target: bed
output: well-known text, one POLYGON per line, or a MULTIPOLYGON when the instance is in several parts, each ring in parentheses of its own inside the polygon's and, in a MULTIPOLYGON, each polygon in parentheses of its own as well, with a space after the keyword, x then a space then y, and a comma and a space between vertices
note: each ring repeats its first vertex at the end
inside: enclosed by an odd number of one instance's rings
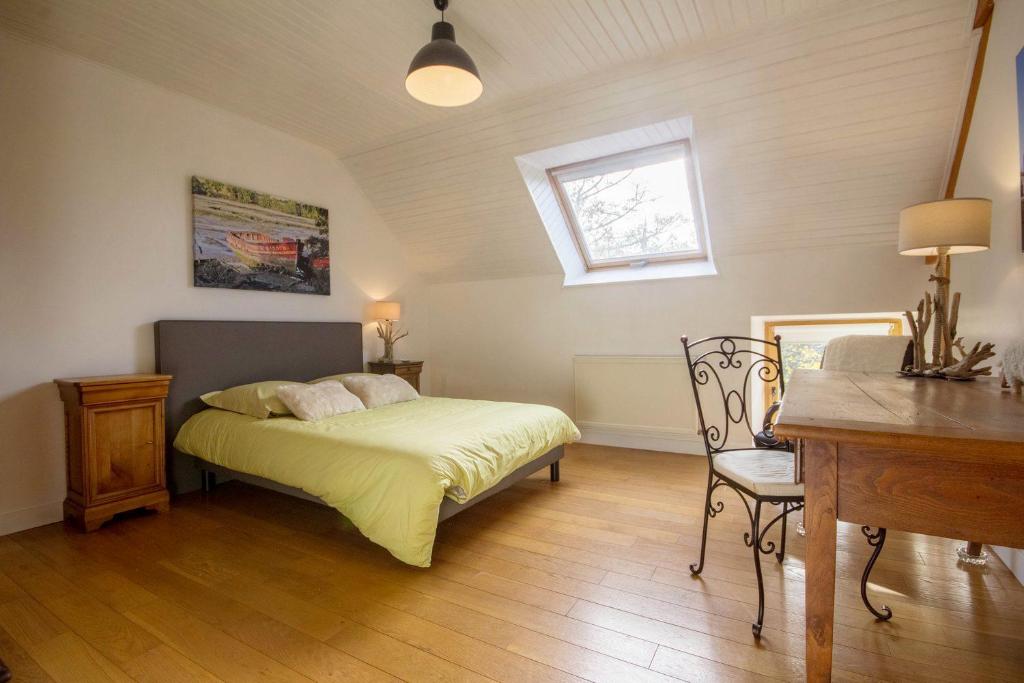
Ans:
POLYGON ((363 370, 362 324, 352 323, 216 321, 158 321, 155 329, 157 370, 174 376, 167 401, 168 479, 175 494, 211 486, 217 479, 232 478, 327 504, 341 511, 369 538, 409 565, 428 566, 437 524, 548 466, 552 481, 557 481, 564 443, 578 439, 578 429, 558 410, 544 406, 428 397, 311 423, 285 416, 261 420, 206 407, 197 397, 206 392, 265 379, 306 381, 328 375, 363 370))

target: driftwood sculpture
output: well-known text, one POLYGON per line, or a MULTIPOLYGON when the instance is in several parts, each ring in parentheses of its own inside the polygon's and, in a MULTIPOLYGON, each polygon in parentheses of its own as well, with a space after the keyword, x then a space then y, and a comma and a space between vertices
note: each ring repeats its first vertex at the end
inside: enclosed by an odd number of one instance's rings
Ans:
POLYGON ((991 375, 991 366, 975 367, 980 363, 994 356, 994 344, 977 342, 969 351, 965 349, 962 338, 956 336, 961 293, 954 294, 949 305, 948 279, 941 268, 930 278, 937 283, 935 298, 926 292, 924 298, 919 302, 915 316, 910 310, 904 312, 910 328, 914 351, 913 366, 904 369, 903 374, 914 376, 923 376, 952 379, 972 379, 977 376, 991 375), (927 359, 926 344, 927 332, 934 317, 935 323, 931 348, 931 363, 927 359), (959 354, 959 360, 954 354, 955 349, 959 354))
POLYGON ((926 292, 924 299, 920 300, 917 309, 917 318, 910 310, 904 312, 911 332, 914 351, 913 355, 914 359, 912 368, 909 370, 914 374, 923 374, 929 367, 926 362, 925 347, 925 339, 932 320, 933 306, 931 295, 926 292))
POLYGON ((385 320, 377 322, 377 328, 378 336, 384 341, 384 353, 381 360, 387 362, 393 361, 394 357, 394 346, 396 342, 408 335, 408 332, 402 332, 394 326, 394 322, 390 320, 385 320))
POLYGON ((970 351, 965 354, 961 360, 944 367, 937 373, 944 377, 962 379, 991 374, 991 366, 986 366, 982 368, 974 368, 977 364, 994 356, 994 344, 977 342, 970 351))

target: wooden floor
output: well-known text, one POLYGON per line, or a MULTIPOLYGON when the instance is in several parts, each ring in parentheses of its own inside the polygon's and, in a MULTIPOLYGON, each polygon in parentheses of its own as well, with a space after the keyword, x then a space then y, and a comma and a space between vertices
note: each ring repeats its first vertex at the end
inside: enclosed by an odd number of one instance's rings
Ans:
MULTIPOLYGON (((765 559, 767 610, 763 639, 755 643, 749 630, 757 599, 750 551, 742 544, 743 519, 731 492, 723 491, 726 511, 713 522, 704 578, 691 579, 685 568, 697 555, 706 466, 702 458, 586 446, 570 448, 557 485, 540 474, 443 524, 430 570, 406 567, 358 535, 332 509, 240 484, 222 485, 212 495, 192 494, 176 500, 167 515, 142 515, 120 520, 89 536, 52 525, 0 539, 0 655, 14 671, 15 680, 270 681, 321 680, 500 681, 797 680, 803 676, 803 543, 792 527, 785 564, 765 559)), ((953 541, 892 533, 875 571, 872 594, 895 610, 892 622, 878 625, 860 604, 858 578, 869 551, 857 527, 841 526, 835 660, 837 680, 1008 680, 1024 678, 1024 590, 999 562, 979 571, 956 567, 953 541)))

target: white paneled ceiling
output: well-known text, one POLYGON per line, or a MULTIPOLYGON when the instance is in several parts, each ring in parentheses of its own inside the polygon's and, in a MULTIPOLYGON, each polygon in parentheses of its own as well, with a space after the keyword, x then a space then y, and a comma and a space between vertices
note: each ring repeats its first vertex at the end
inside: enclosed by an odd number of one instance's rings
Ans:
MULTIPOLYGON (((25 37, 56 46, 217 105, 341 153, 388 138, 399 131, 448 118, 452 113, 416 102, 404 90, 404 76, 413 55, 429 38, 431 24, 440 18, 431 0, 84 0, 3 0, 0 4, 0 26, 25 37)), ((639 59, 651 57, 831 3, 838 0, 452 0, 446 18, 455 25, 457 40, 473 55, 485 82, 485 94, 473 108, 479 109, 537 89, 639 59)))
POLYGON ((513 159, 518 155, 684 116, 692 116, 716 255, 781 247, 894 242, 895 215, 903 205, 937 196, 955 126, 969 57, 973 0, 453 0, 448 17, 481 71, 486 90, 480 101, 460 110, 437 109, 411 100, 402 87, 407 64, 438 17, 430 0, 2 0, 0 28, 72 52, 214 104, 332 150, 343 159, 424 274, 435 282, 561 272, 513 159))
POLYGON ((693 118, 695 148, 700 162, 711 241, 716 255, 868 244, 896 246, 896 217, 902 206, 939 197, 968 69, 973 3, 968 0, 865 0, 837 5, 738 35, 611 69, 474 112, 453 113, 443 125, 430 124, 344 159, 375 205, 427 276, 436 281, 457 281, 562 272, 515 162, 516 156, 686 116, 693 118))

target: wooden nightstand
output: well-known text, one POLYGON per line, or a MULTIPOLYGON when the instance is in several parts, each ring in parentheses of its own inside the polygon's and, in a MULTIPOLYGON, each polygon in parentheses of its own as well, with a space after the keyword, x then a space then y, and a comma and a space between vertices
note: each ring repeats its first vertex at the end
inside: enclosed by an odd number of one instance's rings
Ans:
POLYGON ((156 374, 136 374, 55 380, 64 404, 68 493, 64 503, 64 517, 85 531, 94 531, 118 513, 143 507, 163 512, 168 510, 169 497, 166 489, 164 419, 164 403, 172 376, 156 374))
POLYGON ((374 361, 369 363, 369 371, 376 374, 394 374, 399 376, 406 380, 418 391, 420 390, 420 377, 424 361, 397 360, 392 362, 374 361))

